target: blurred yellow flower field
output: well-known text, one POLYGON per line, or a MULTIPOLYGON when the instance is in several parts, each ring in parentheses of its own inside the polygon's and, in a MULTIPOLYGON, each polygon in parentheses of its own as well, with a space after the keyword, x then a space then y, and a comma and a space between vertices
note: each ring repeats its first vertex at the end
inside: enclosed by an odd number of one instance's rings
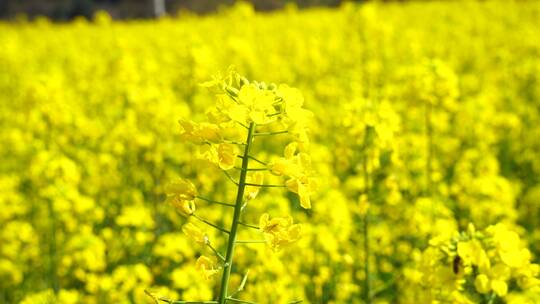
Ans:
POLYGON ((540 303, 540 18, 540 1, 460 1, 346 4, 336 8, 299 9, 291 5, 280 11, 262 14, 243 2, 205 17, 185 14, 152 20, 113 21, 106 13, 97 13, 94 19, 57 23, 44 19, 0 22, 0 303, 349 303, 540 303))

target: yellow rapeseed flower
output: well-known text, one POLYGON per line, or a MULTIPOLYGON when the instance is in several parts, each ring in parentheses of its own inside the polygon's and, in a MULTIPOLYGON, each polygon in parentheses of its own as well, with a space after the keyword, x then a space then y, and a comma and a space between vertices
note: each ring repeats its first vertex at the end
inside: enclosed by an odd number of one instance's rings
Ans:
POLYGON ((206 280, 209 280, 214 276, 219 273, 218 266, 217 268, 215 259, 212 259, 205 256, 201 256, 197 259, 196 264, 196 268, 203 276, 206 280))
POLYGON ((182 227, 182 231, 188 236, 195 241, 195 242, 204 244, 208 241, 208 237, 204 231, 195 225, 191 223, 187 223, 182 227))
POLYGON ((181 132, 182 139, 195 143, 214 142, 219 142, 221 139, 221 135, 220 131, 219 126, 209 123, 197 123, 190 121, 185 120, 181 119, 179 122, 182 128, 181 132))
POLYGON ((237 155, 239 154, 239 150, 237 146, 233 144, 221 143, 223 144, 219 144, 217 149, 218 163, 219 167, 224 170, 228 170, 234 168, 236 160, 237 160, 237 155))
POLYGON ((293 224, 293 220, 292 217, 282 217, 270 218, 269 214, 265 213, 260 217, 259 226, 260 229, 263 233, 267 242, 273 250, 278 250, 282 247, 295 242, 300 239, 301 233, 301 226, 297 224, 293 224))
POLYGON ((180 211, 183 215, 188 216, 194 213, 196 208, 194 200, 197 194, 197 191, 194 185, 190 181, 183 179, 178 179, 175 181, 170 183, 165 187, 165 191, 167 195, 167 200, 165 201, 172 205, 180 211))

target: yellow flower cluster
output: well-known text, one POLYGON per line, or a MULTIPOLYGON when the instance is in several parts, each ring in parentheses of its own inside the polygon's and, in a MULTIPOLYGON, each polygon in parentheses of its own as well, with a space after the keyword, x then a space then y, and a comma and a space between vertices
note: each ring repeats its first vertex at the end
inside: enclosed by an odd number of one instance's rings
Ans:
POLYGON ((297 224, 293 225, 293 220, 291 217, 281 218, 270 218, 269 214, 266 213, 261 216, 259 226, 260 229, 263 233, 265 238, 272 248, 276 250, 280 249, 280 247, 285 246, 291 243, 295 242, 299 240, 301 235, 301 226, 297 224))
MULTIPOLYGON (((222 278, 219 287, 218 303, 222 304, 228 301, 242 301, 232 297, 244 289, 247 274, 235 292, 230 294, 229 289, 235 248, 241 244, 260 243, 267 243, 276 251, 300 239, 300 224, 293 225, 291 217, 270 219, 268 212, 262 215, 257 226, 243 222, 241 218, 246 212, 246 207, 258 194, 261 188, 286 188, 300 197, 300 203, 303 208, 311 208, 310 196, 314 191, 314 180, 311 176, 311 170, 309 154, 305 152, 296 155, 296 148, 301 144, 306 150, 307 144, 307 117, 312 113, 302 108, 303 101, 302 96, 297 90, 282 85, 278 86, 249 81, 232 70, 225 77, 217 76, 213 80, 202 85, 218 90, 216 106, 207 111, 209 122, 199 123, 181 120, 181 138, 199 146, 199 154, 205 160, 215 164, 237 189, 236 199, 234 203, 223 202, 200 196, 194 184, 187 180, 180 179, 165 186, 166 200, 186 217, 192 217, 227 235, 225 252, 220 254, 220 249, 213 246, 207 234, 192 223, 185 224, 182 229, 184 233, 196 242, 207 246, 216 257, 212 258, 202 255, 197 259, 196 268, 207 281, 222 272, 222 278), (297 141, 288 144, 285 150, 285 158, 270 164, 255 157, 254 146, 256 139, 271 136, 285 136, 289 132, 297 141), (222 223, 214 223, 196 214, 195 199, 233 209, 230 228, 222 227, 222 223), (240 227, 258 229, 264 236, 264 240, 237 240, 240 227), (264 172, 269 170, 276 175, 285 175, 290 178, 284 185, 264 183, 264 172), (233 169, 239 170, 238 178, 227 172, 233 169), (234 135, 245 133, 245 141, 234 135), (258 163, 257 167, 250 165, 250 161, 258 163), (237 158, 241 158, 241 165, 237 166, 237 158), (279 131, 273 131, 271 127, 283 129, 279 131), (244 148, 242 154, 239 147, 244 148)), ((156 299, 155 295, 148 293, 152 298, 156 299)))
POLYGON ((512 298, 512 293, 540 290, 540 266, 531 262, 531 252, 523 244, 518 234, 502 223, 487 227, 484 231, 477 231, 471 223, 466 231, 456 235, 450 239, 443 237, 436 237, 430 241, 430 248, 417 257, 416 264, 406 271, 404 286, 408 284, 414 284, 425 290, 422 295, 417 295, 408 294, 408 301, 449 301, 457 303, 480 303, 484 301, 492 301, 497 297, 508 300, 512 298))

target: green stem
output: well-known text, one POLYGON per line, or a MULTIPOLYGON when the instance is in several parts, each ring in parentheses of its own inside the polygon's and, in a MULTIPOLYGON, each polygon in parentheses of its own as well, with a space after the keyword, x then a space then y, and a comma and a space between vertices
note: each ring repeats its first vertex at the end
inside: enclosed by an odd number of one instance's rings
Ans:
POLYGON ((428 102, 426 102, 425 109, 425 118, 426 152, 426 183, 425 181, 426 186, 425 193, 430 194, 431 192, 431 188, 432 180, 431 182, 432 170, 432 155, 433 137, 432 132, 433 134, 431 119, 432 105, 428 102))
POLYGON ((236 242, 238 225, 239 225, 244 193, 246 185, 245 185, 249 160, 249 154, 255 128, 255 124, 250 122, 244 153, 242 159, 242 169, 240 173, 240 177, 235 205, 232 224, 231 225, 228 241, 226 255, 221 282, 221 287, 218 299, 218 304, 223 304, 227 302, 228 285, 232 267, 234 250, 236 242))
POLYGON ((494 302, 496 298, 496 294, 493 292, 492 292, 488 300, 487 304, 491 304, 494 303, 494 302))
POLYGON ((54 210, 53 203, 51 200, 47 200, 47 204, 49 215, 50 223, 50 227, 49 252, 49 270, 48 268, 49 276, 49 282, 55 294, 59 292, 59 287, 57 271, 57 253, 56 224, 57 226, 56 218, 54 210))
MULTIPOLYGON (((371 279, 369 261, 370 252, 369 239, 369 207, 368 207, 364 216, 363 224, 364 252, 364 271, 365 275, 364 288, 364 298, 366 304, 371 304, 371 288, 370 283, 371 279)), ((368 160, 368 132, 369 130, 367 126, 365 130, 364 149, 364 160, 363 164, 365 192, 369 203, 369 183, 368 160)))

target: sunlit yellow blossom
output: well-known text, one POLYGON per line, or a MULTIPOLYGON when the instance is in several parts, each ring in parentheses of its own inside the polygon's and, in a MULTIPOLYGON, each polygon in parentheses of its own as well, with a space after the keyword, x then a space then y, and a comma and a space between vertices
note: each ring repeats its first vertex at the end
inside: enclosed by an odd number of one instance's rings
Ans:
POLYGON ((308 121, 313 115, 313 113, 303 108, 304 99, 299 89, 288 87, 290 86, 285 85, 280 85, 278 89, 278 96, 282 97, 284 101, 285 107, 285 112, 289 119, 300 125, 305 125, 308 121))
POLYGON ((205 243, 208 241, 208 237, 205 232, 195 225, 191 223, 187 223, 182 227, 182 231, 188 236, 196 242, 199 243, 205 243))
POLYGON ((225 144, 223 143, 218 146, 217 150, 218 154, 218 163, 220 168, 224 170, 228 170, 233 168, 237 159, 237 155, 239 154, 239 150, 237 146, 232 144, 225 144))
POLYGON ((215 259, 212 259, 205 256, 201 256, 197 259, 196 264, 196 269, 200 272, 202 273, 203 277, 207 280, 208 280, 212 279, 215 275, 219 273, 219 271, 216 265, 216 263, 215 259))
MULTIPOLYGON (((248 175, 246 179, 246 182, 251 184, 258 185, 262 185, 264 180, 264 173, 259 171, 248 174, 248 175)), ((251 185, 247 185, 245 188, 244 193, 245 200, 248 201, 254 199, 258 194, 260 190, 260 187, 251 185)))
POLYGON ((188 216, 194 213, 196 208, 195 204, 194 199, 197 194, 197 191, 194 185, 190 181, 183 179, 179 179, 175 181, 170 183, 165 187, 165 191, 167 195, 167 200, 165 200, 176 208, 183 214, 186 216, 188 216))
POLYGON ((167 202, 171 204, 172 205, 185 216, 189 216, 193 214, 196 210, 196 206, 194 201, 189 201, 179 200, 175 197, 167 198, 167 202))
POLYGON ((283 175, 289 177, 285 184, 288 190, 299 195, 301 206, 307 209, 311 208, 311 202, 310 197, 317 189, 317 184, 315 178, 309 176, 311 169, 311 161, 308 154, 301 152, 297 154, 296 153, 299 144, 295 142, 286 146, 284 153, 285 157, 277 159, 269 164, 269 167, 272 173, 279 176, 283 175))
POLYGON ((172 182, 171 182, 165 186, 165 193, 169 196, 174 196, 181 200, 192 200, 196 197, 197 193, 197 189, 191 181, 184 179, 180 178, 172 182))
POLYGON ((508 290, 508 286, 505 281, 501 280, 496 280, 496 279, 491 281, 491 288, 497 295, 502 297, 506 295, 508 290))
POLYGON ((257 124, 263 124, 268 122, 272 119, 267 115, 275 113, 275 110, 273 105, 274 101, 274 94, 267 90, 263 90, 254 84, 246 84, 241 87, 238 93, 238 103, 232 103, 227 110, 229 116, 232 120, 243 123, 255 122, 257 124))
POLYGON ((491 289, 489 282, 489 278, 484 274, 480 274, 475 278, 475 282, 474 282, 476 290, 480 293, 484 294, 489 292, 491 289))
POLYGON ((489 262, 486 253, 483 248, 481 244, 478 240, 469 240, 471 241, 459 242, 457 246, 457 252, 460 257, 466 264, 470 264, 480 266, 486 266, 489 262))
POLYGON ((218 142, 221 140, 221 136, 220 131, 218 126, 213 124, 207 123, 197 123, 190 121, 184 120, 180 120, 179 122, 182 128, 182 132, 181 135, 184 140, 189 141, 196 143, 213 142, 218 142))
POLYGON ((310 196, 316 192, 317 188, 317 183, 315 178, 310 177, 306 176, 301 176, 303 177, 288 180, 286 183, 286 187, 292 192, 297 193, 300 199, 300 203, 303 208, 307 209, 311 209, 311 201, 310 196))
POLYGON ((265 213, 260 217, 259 226, 260 229, 263 233, 267 242, 274 250, 278 250, 282 247, 294 242, 300 239, 301 235, 301 226, 298 224, 293 224, 293 221, 291 217, 279 217, 270 219, 269 214, 265 213))

